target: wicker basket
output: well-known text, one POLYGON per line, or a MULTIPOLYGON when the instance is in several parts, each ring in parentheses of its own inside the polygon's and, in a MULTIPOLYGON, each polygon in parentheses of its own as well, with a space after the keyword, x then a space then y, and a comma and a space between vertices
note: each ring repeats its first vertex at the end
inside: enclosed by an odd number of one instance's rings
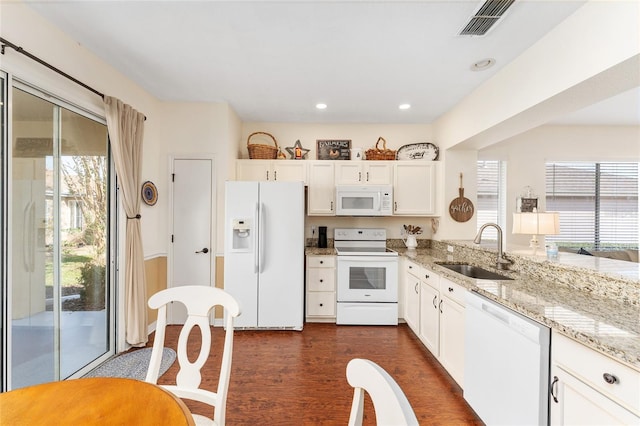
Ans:
POLYGON ((247 140, 247 147, 250 159, 276 159, 278 152, 278 145, 276 140, 274 136, 268 133, 264 132, 255 132, 250 134, 247 140), (272 139, 275 146, 260 144, 251 144, 251 138, 256 135, 266 135, 272 139))
POLYGON ((379 137, 376 143, 375 148, 369 149, 365 152, 366 160, 395 160, 396 156, 396 150, 391 150, 386 148, 386 141, 383 137, 379 137), (383 148, 381 149, 377 148, 381 140, 383 144, 383 148))

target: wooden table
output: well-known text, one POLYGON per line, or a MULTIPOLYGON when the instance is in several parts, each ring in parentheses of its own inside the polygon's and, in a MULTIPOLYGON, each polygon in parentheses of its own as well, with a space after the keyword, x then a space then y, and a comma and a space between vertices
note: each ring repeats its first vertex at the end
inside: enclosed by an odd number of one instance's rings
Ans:
POLYGON ((82 378, 42 384, 18 389, 0 394, 0 425, 136 425, 195 425, 194 420, 184 402, 161 387, 145 382, 131 379, 115 378, 82 378))

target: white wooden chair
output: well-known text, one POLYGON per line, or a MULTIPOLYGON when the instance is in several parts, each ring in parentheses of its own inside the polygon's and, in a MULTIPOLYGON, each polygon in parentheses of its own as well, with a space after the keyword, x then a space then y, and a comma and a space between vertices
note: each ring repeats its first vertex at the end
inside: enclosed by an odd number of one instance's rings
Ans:
POLYGON ((233 342, 233 319, 240 314, 240 308, 237 302, 229 293, 217 288, 202 286, 181 286, 163 290, 153 295, 148 302, 149 308, 158 309, 158 315, 155 338, 149 367, 145 381, 156 384, 162 357, 167 321, 167 305, 171 302, 182 302, 187 310, 187 319, 180 333, 177 348, 177 358, 180 368, 176 378, 176 385, 161 386, 179 397, 202 402, 212 406, 213 418, 193 414, 196 425, 212 425, 223 426, 225 422, 226 401, 231 369, 233 342), (225 336, 217 392, 200 389, 201 375, 200 371, 209 356, 211 349, 211 336, 209 315, 214 306, 222 306, 225 311, 225 336), (191 330, 197 326, 200 330, 202 345, 197 359, 192 364, 187 357, 187 344, 191 330))
POLYGON ((393 426, 410 425, 419 425, 418 421, 412 408, 404 393, 396 382, 385 370, 375 363, 369 360, 356 358, 349 362, 346 369, 347 381, 354 389, 354 395, 348 426, 361 426, 363 421, 364 395, 365 391, 370 395, 375 411, 377 425, 393 426))

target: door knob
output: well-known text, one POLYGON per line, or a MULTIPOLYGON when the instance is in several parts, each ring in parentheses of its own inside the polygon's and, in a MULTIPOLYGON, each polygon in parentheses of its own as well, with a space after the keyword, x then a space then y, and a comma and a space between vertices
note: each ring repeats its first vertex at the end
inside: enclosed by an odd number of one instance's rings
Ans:
POLYGON ((202 249, 202 250, 194 252, 197 254, 198 253, 206 253, 204 254, 208 253, 209 249, 205 247, 205 248, 202 249))

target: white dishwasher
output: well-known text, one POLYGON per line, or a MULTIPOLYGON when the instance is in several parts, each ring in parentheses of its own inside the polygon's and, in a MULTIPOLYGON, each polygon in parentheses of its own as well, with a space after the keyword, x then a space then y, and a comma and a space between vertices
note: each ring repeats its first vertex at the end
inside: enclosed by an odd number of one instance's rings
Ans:
POLYGON ((487 425, 547 425, 549 421, 549 399, 548 395, 550 352, 550 329, 475 292, 469 291, 466 296, 464 374, 464 398, 487 425))

